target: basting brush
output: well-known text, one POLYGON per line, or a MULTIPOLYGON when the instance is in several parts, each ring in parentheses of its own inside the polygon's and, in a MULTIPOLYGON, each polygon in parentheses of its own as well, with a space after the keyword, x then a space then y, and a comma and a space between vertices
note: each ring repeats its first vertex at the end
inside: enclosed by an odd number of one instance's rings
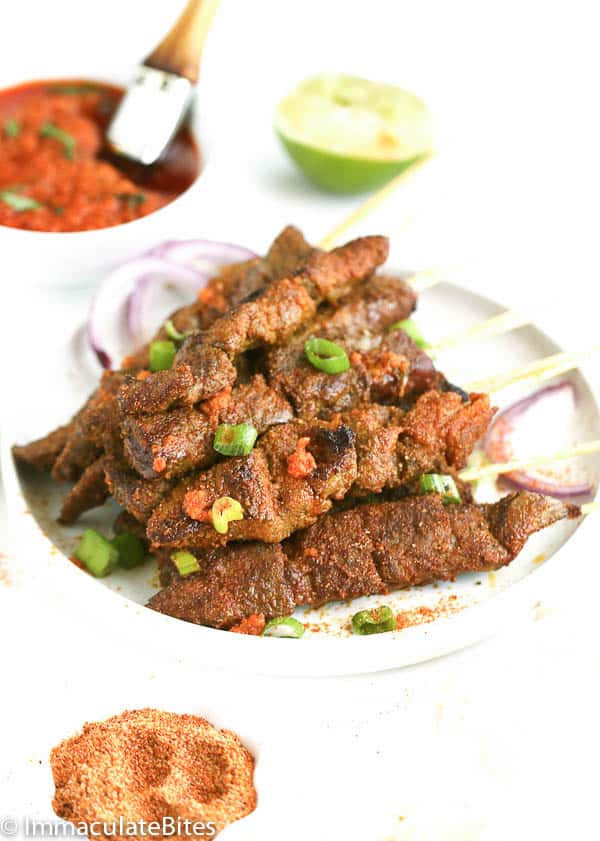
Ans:
POLYGON ((164 152, 186 116, 194 95, 204 44, 220 0, 189 0, 180 16, 170 31, 140 66, 108 128, 107 139, 110 146, 116 153, 146 165, 156 162, 164 152))

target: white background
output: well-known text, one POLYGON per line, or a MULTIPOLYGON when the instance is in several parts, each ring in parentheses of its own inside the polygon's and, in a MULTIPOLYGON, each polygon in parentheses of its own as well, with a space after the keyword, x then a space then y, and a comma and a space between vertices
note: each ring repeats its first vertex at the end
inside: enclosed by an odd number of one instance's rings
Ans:
MULTIPOLYGON (((43 605, 33 602, 6 558, 11 586, 0 587, 3 645, 0 804, 6 813, 50 815, 51 785, 45 763, 49 747, 88 720, 134 705, 155 704, 207 714, 258 746, 259 766, 275 783, 261 791, 262 841, 280 838, 447 841, 598 837, 596 801, 600 681, 597 546, 590 540, 589 553, 573 559, 573 574, 545 597, 526 622, 509 622, 502 636, 466 652, 420 667, 378 677, 306 682, 240 679, 225 675, 191 674, 122 643, 119 647, 52 610, 52 593, 43 605)), ((260 250, 284 223, 292 220, 316 240, 352 207, 353 200, 326 197, 306 185, 281 153, 271 130, 273 105, 298 80, 313 72, 337 69, 400 83, 426 97, 440 123, 440 167, 407 187, 365 227, 394 235, 394 252, 409 266, 468 262, 479 289, 541 314, 574 349, 597 341, 598 98, 597 23, 592 2, 374 1, 367 3, 332 0, 223 0, 206 53, 202 78, 211 133, 216 139, 211 204, 194 223, 198 235, 237 241, 260 250)), ((141 0, 1 3, 0 80, 27 75, 30 62, 48 55, 48 67, 96 64, 122 69, 148 51, 182 3, 141 0)), ((1 266, 4 333, 2 410, 14 413, 52 399, 50 383, 22 382, 18 361, 58 346, 90 298, 87 290, 37 292, 19 276, 19 261, 1 266)), ((253 838, 238 827, 231 838, 253 838)))

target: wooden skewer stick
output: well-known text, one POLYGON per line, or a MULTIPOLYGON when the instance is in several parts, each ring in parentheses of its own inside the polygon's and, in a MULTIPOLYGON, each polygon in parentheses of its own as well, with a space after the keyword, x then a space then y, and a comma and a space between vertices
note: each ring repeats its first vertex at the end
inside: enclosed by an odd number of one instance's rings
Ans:
POLYGON ((185 77, 194 84, 198 79, 200 61, 205 41, 213 19, 221 0, 189 0, 180 16, 166 36, 147 58, 144 63, 149 66, 185 77))
POLYGON ((600 511, 600 502, 590 502, 592 503, 587 503, 581 506, 581 511, 583 515, 585 515, 596 512, 596 511, 600 511))
POLYGON ((432 155, 428 154, 423 156, 408 168, 392 179, 382 188, 372 195, 320 241, 319 247, 325 250, 329 250, 339 244, 349 230, 366 217, 389 197, 401 183, 421 169, 430 159, 432 155))
POLYGON ((582 351, 559 353, 533 362, 507 372, 494 375, 490 377, 473 382, 467 386, 467 391, 480 392, 496 392, 508 386, 523 380, 534 379, 542 382, 578 367, 580 363, 595 353, 600 352, 600 344, 582 351))
POLYGON ((600 439, 576 445, 568 449, 552 454, 535 456, 503 463, 496 463, 474 468, 467 468, 459 473, 459 478, 464 481, 469 482, 522 470, 533 466, 547 464, 557 461, 570 459, 576 457, 600 452, 600 439))
POLYGON ((467 342, 500 335, 518 328, 530 323, 531 319, 515 311, 510 310, 501 314, 450 335, 435 343, 430 344, 427 349, 428 355, 435 359, 442 352, 467 342))

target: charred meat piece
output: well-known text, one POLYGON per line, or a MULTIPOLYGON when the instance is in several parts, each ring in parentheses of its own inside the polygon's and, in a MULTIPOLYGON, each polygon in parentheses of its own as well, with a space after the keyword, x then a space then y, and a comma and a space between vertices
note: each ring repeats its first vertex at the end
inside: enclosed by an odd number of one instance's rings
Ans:
POLYGON ((493 413, 487 396, 473 395, 473 402, 465 405, 455 393, 429 392, 419 397, 412 410, 406 413, 394 407, 374 405, 344 413, 327 423, 297 421, 269 429, 250 456, 227 461, 184 480, 167 496, 148 521, 148 537, 155 546, 203 548, 223 544, 231 540, 260 540, 276 542, 312 522, 331 507, 331 499, 342 499, 348 494, 359 497, 404 485, 426 472, 460 468, 485 430, 493 413), (238 500, 245 512, 245 519, 231 524, 227 535, 219 535, 214 530, 208 512, 214 501, 224 496, 238 500), (308 453, 317 469, 295 476, 289 459, 298 449, 305 436, 309 437, 308 453), (189 492, 199 494, 207 514, 204 522, 194 519, 189 513, 186 498, 189 492), (340 469, 338 488, 322 482, 322 475, 328 476, 332 468, 340 469), (269 508, 256 510, 257 502, 269 499, 269 508))
POLYGON ((199 474, 182 480, 154 511, 147 524, 147 534, 154 547, 177 547, 209 548, 237 540, 260 540, 270 543, 279 542, 296 530, 314 523, 319 516, 331 508, 332 498, 343 498, 356 478, 356 457, 353 435, 347 427, 297 421, 269 429, 249 456, 228 459, 199 474), (229 496, 241 504, 245 519, 229 523, 228 534, 220 534, 215 530, 210 513, 214 501, 229 496), (290 471, 290 460, 299 450, 311 460, 310 470, 290 471))
POLYGON ((105 457, 101 456, 84 470, 81 476, 65 498, 58 518, 60 523, 69 524, 75 522, 82 513, 103 504, 109 496, 109 491, 105 477, 105 457))
POLYGON ((105 463, 105 479, 111 495, 115 500, 119 504, 139 522, 145 523, 161 501, 173 489, 173 481, 165 479, 143 480, 136 474, 122 461, 115 457, 107 457, 105 463))
POLYGON ((13 445, 12 450, 14 458, 21 463, 27 464, 38 470, 46 472, 51 471, 56 461, 66 444, 70 432, 71 424, 59 427, 42 438, 25 445, 13 445))
POLYGON ((265 360, 270 383, 281 390, 292 402, 300 417, 327 417, 331 414, 349 409, 361 402, 383 399, 398 400, 405 391, 413 361, 422 353, 403 331, 385 332, 394 323, 410 315, 416 303, 415 293, 401 279, 375 276, 364 282, 336 309, 330 305, 322 308, 314 322, 294 336, 286 344, 270 349, 265 360), (334 375, 323 372, 312 366, 305 356, 305 343, 311 337, 324 338, 339 344, 345 349, 352 362, 350 370, 334 375))
POLYGON ((224 392, 219 400, 215 398, 207 404, 201 404, 199 408, 185 407, 154 415, 126 416, 121 425, 125 455, 132 468, 145 478, 171 478, 182 475, 196 468, 205 467, 216 461, 218 456, 212 445, 218 424, 229 424, 252 423, 260 435, 273 425, 289 422, 294 417, 290 406, 279 392, 269 388, 261 375, 256 375, 249 383, 224 392))
POLYGON ((510 563, 521 550, 530 535, 566 517, 579 516, 579 509, 540 495, 520 491, 490 505, 444 505, 437 495, 409 497, 397 502, 360 506, 349 511, 326 515, 314 525, 278 546, 229 546, 208 555, 202 573, 176 580, 149 600, 149 607, 186 621, 228 629, 247 615, 262 613, 267 619, 291 613, 295 605, 322 605, 329 601, 381 593, 440 580, 451 580, 461 573, 496 570, 510 563), (269 592, 267 599, 255 584, 258 572, 269 592))
POLYGON ((249 543, 236 546, 230 546, 207 553, 200 561, 204 571, 194 575, 188 579, 174 578, 173 583, 152 598, 149 605, 153 609, 177 618, 203 625, 208 625, 219 628, 230 628, 252 613, 255 603, 267 607, 266 616, 286 616, 293 612, 295 605, 294 593, 286 580, 285 569, 287 558, 279 545, 267 545, 259 543, 249 543))
POLYGON ((122 388, 119 397, 120 408, 124 414, 155 413, 180 402, 191 405, 212 395, 236 381, 236 370, 231 360, 243 352, 256 347, 274 345, 286 341, 304 324, 313 318, 320 301, 335 302, 358 282, 373 272, 387 257, 388 243, 384 237, 365 237, 327 253, 314 253, 297 274, 271 283, 257 298, 241 304, 214 322, 205 332, 188 337, 177 352, 172 369, 155 373, 142 380, 132 379, 122 388))
POLYGON ((360 496, 402 486, 428 472, 451 472, 465 466, 469 456, 487 429, 495 411, 491 406, 487 395, 472 394, 468 403, 464 403, 459 395, 453 392, 430 391, 419 396, 407 413, 393 406, 373 405, 355 409, 341 415, 339 419, 353 430, 356 442, 358 471, 357 479, 350 493, 360 496))
MULTIPOLYGON (((269 381, 284 393, 294 406, 297 415, 303 418, 327 418, 336 413, 343 412, 362 404, 376 401, 397 402, 403 397, 410 370, 410 362, 406 355, 396 349, 404 350, 404 342, 398 331, 372 342, 374 347, 363 352, 356 351, 345 340, 337 343, 347 351, 351 365, 347 371, 333 375, 319 370, 312 366, 303 353, 295 368, 273 372, 269 381)), ((330 336, 319 333, 320 337, 328 338, 330 336)))

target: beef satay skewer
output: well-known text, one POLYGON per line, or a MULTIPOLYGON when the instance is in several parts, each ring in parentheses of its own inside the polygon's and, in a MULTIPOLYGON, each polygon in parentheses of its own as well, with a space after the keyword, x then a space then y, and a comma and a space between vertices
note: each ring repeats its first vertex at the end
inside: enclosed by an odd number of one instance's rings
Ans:
POLYGON ((458 475, 461 480, 467 482, 472 482, 522 470, 532 467, 592 454, 600 452, 600 439, 578 444, 564 450, 550 454, 532 456, 527 458, 517 459, 511 461, 487 464, 479 467, 467 468, 461 471, 458 475))

